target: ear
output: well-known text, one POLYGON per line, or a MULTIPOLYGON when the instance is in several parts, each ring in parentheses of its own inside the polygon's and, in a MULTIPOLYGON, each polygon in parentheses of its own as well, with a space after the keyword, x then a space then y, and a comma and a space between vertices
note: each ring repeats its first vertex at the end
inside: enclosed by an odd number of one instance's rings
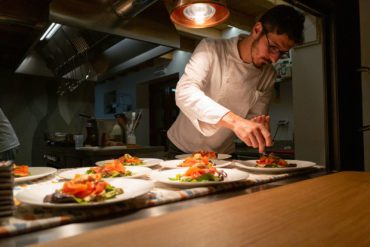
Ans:
POLYGON ((252 35, 256 37, 258 37, 263 31, 263 26, 261 22, 258 22, 253 26, 252 31, 252 35))

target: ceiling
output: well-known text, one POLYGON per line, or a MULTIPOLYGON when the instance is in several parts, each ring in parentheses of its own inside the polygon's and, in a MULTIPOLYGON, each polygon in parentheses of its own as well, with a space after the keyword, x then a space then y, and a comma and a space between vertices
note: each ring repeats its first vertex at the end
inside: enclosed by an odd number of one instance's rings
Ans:
POLYGON ((37 41, 40 34, 48 24, 49 12, 49 4, 52 0, 0 0, 1 7, 0 12, 0 66, 2 69, 15 70, 24 58, 29 48, 37 41))
MULTIPOLYGON (((114 35, 123 36, 127 35, 122 30, 111 28, 112 26, 99 27, 99 24, 94 25, 90 20, 89 26, 79 20, 91 18, 103 18, 96 13, 90 16, 81 14, 81 9, 77 9, 83 3, 98 6, 104 4, 113 4, 114 0, 7 0, 0 0, 1 7, 0 12, 0 68, 8 70, 15 71, 29 52, 39 43, 39 38, 52 21, 59 20, 59 23, 70 25, 81 28, 88 26, 97 31, 109 32, 114 35), (66 12, 69 16, 61 16, 50 11, 50 7, 54 4, 55 10, 62 4, 70 5, 66 12), (80 14, 75 18, 73 18, 73 12, 75 9, 80 14)), ((214 28, 198 29, 188 29, 170 24, 179 35, 181 44, 176 48, 192 49, 195 38, 218 36, 230 25, 246 30, 249 30, 259 15, 276 4, 281 2, 276 0, 228 0, 227 3, 231 13, 229 19, 224 23, 214 28)), ((152 25, 160 25, 163 21, 155 19, 159 17, 157 10, 150 12, 151 7, 138 15, 138 17, 146 15, 150 18, 154 20, 152 25)), ((174 0, 164 0, 158 2, 157 7, 161 4, 165 5, 167 14, 170 7, 174 5, 174 0)), ((159 34, 164 37, 170 35, 170 32, 159 34)), ((139 25, 134 22, 137 18, 132 21, 136 29, 139 25)), ((149 41, 156 43, 154 39, 149 41)), ((99 10, 99 7, 92 10, 99 10)), ((163 26, 164 30, 168 27, 163 26)), ((165 18, 170 19, 168 18, 165 13, 165 18)), ((146 30, 141 33, 147 33, 146 30)), ((129 32, 127 36, 131 36, 129 32)))

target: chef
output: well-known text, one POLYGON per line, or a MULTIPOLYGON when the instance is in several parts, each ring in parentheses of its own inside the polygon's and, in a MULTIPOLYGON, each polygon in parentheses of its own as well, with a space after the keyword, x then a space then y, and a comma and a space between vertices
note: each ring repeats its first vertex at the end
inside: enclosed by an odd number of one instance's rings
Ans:
POLYGON ((173 158, 177 154, 193 152, 199 150, 203 150, 229 154, 234 152, 235 148, 234 140, 235 136, 248 145, 258 149, 262 154, 267 146, 272 146, 271 134, 269 128, 268 106, 272 96, 276 72, 271 64, 282 58, 288 56, 290 48, 303 41, 303 31, 304 15, 292 7, 285 5, 277 5, 265 13, 253 27, 249 36, 243 38, 239 37, 228 39, 204 39, 199 43, 186 67, 183 75, 178 82, 176 89, 176 103, 181 111, 176 120, 167 133, 169 145, 169 157, 173 158))

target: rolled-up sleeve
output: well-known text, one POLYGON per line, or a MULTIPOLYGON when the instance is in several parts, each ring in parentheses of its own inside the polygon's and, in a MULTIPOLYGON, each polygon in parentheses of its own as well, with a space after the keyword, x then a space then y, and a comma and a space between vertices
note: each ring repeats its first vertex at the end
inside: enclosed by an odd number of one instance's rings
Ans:
POLYGON ((213 59, 212 56, 213 53, 205 40, 202 40, 195 50, 189 62, 186 67, 183 75, 177 85, 176 90, 176 104, 192 123, 199 132, 206 136, 211 136, 220 128, 216 125, 224 115, 228 113, 230 110, 214 101, 204 93, 204 89, 209 81, 209 73, 212 66, 213 59))

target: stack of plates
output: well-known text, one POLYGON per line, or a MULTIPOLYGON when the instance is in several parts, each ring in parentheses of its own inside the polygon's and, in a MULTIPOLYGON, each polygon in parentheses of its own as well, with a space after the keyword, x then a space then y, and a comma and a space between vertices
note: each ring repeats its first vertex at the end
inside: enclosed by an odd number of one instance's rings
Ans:
POLYGON ((12 216, 13 212, 13 185, 12 166, 12 162, 10 161, 0 161, 0 217, 12 216))

